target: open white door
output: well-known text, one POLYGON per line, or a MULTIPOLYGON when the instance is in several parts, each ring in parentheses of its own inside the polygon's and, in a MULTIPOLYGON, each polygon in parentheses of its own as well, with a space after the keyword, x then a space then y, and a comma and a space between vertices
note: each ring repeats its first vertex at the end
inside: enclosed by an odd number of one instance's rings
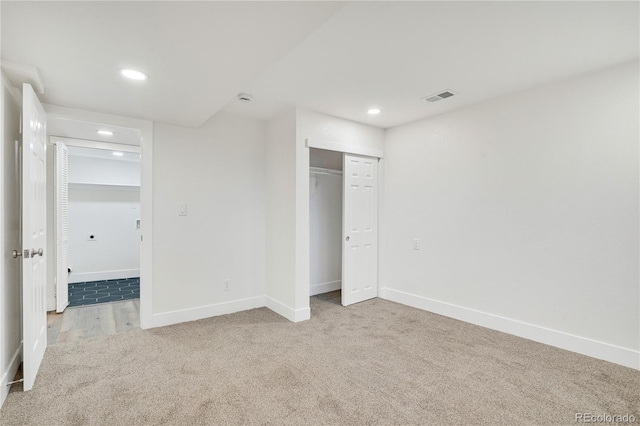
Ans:
POLYGON ((54 191, 56 199, 56 306, 57 313, 63 312, 69 304, 68 291, 68 147, 62 142, 56 142, 55 169, 55 186, 54 191))
POLYGON ((344 186, 343 195, 343 266, 342 289, 342 305, 346 306, 358 302, 377 297, 377 261, 378 257, 377 224, 378 159, 369 157, 344 154, 343 165, 344 186))
POLYGON ((22 228, 23 256, 22 265, 23 317, 23 367, 24 377, 23 388, 26 392, 32 388, 47 345, 46 296, 46 259, 44 251, 46 244, 46 114, 30 84, 23 84, 22 157, 22 228))

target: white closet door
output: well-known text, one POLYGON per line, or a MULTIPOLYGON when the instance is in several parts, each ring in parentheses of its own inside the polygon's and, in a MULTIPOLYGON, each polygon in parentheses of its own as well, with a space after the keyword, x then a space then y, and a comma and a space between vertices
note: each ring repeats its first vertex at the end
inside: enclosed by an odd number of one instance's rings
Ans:
POLYGON ((344 306, 377 297, 378 243, 377 221, 378 203, 377 199, 378 183, 378 159, 369 157, 344 154, 343 183, 343 263, 342 302, 344 306))
POLYGON ((69 165, 68 154, 68 147, 63 143, 59 142, 56 144, 55 181, 56 207, 56 268, 57 272, 56 277, 56 287, 57 309, 58 313, 63 312, 69 303, 68 294, 68 169, 69 165))

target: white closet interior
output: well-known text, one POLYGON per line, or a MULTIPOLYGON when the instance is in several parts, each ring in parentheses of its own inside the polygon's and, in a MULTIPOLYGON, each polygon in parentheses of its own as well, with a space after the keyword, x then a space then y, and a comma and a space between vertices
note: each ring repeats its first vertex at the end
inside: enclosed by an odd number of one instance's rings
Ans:
POLYGON ((342 153, 338 152, 311 148, 310 153, 310 284, 310 292, 311 296, 341 289, 342 271, 342 203, 343 190, 342 161, 342 153))

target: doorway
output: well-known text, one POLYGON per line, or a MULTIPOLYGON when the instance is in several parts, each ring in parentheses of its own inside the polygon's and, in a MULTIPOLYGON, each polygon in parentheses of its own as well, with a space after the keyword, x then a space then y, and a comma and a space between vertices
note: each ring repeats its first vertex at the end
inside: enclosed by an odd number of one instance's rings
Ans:
POLYGON ((309 187, 310 201, 309 209, 310 255, 310 296, 341 290, 342 286, 342 227, 343 167, 342 152, 310 148, 310 170, 309 187))
MULTIPOLYGON (((139 299, 140 258, 139 253, 140 231, 140 157, 138 153, 70 146, 68 152, 67 206, 61 206, 57 213, 67 215, 68 238, 56 238, 59 243, 56 251, 58 257, 66 257, 68 278, 68 306, 71 307, 126 300, 139 299)), ((66 168, 56 167, 57 174, 64 172, 66 168)), ((62 193, 66 188, 57 188, 56 195, 62 193)))
MULTIPOLYGON (((47 170, 54 170, 54 147, 56 142, 62 141, 69 147, 75 147, 101 149, 108 152, 119 151, 126 153, 134 153, 138 156, 140 164, 139 179, 140 209, 139 213, 140 225, 138 245, 139 249, 140 288, 139 311, 139 324, 141 329, 153 327, 152 300, 152 251, 153 239, 152 227, 153 223, 152 192, 153 122, 56 106, 47 104, 47 123, 49 139, 48 162, 47 170)), ((57 241, 55 237, 56 222, 54 182, 55 174, 51 172, 48 177, 47 189, 48 207, 48 252, 55 254, 57 241)), ((49 256, 48 272, 49 279, 47 311, 57 310, 56 303, 58 270, 65 278, 69 276, 67 267, 57 268, 56 256, 49 256)))
POLYGON ((140 146, 51 136, 50 140, 53 156, 54 187, 52 193, 54 200, 53 219, 53 270, 56 313, 50 312, 48 316, 48 339, 51 344, 69 342, 91 337, 109 335, 140 327, 141 317, 140 273, 141 219, 141 161, 140 146))

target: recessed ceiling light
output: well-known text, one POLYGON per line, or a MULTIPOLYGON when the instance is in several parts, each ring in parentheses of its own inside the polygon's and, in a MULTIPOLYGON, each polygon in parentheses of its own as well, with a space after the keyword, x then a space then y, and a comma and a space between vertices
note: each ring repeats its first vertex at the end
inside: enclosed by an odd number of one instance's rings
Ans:
POLYGON ((112 152, 112 155, 120 157, 124 156, 124 153, 120 152, 112 152))
POLYGON ((98 130, 97 133, 104 136, 112 136, 115 134, 111 131, 107 130, 98 130))
POLYGON ((367 110, 368 114, 373 115, 379 114, 381 111, 380 109, 376 108, 372 108, 372 109, 367 110))
POLYGON ((136 70, 128 69, 123 69, 121 70, 120 71, 121 75, 130 79, 137 80, 147 80, 149 76, 142 72, 136 70))

